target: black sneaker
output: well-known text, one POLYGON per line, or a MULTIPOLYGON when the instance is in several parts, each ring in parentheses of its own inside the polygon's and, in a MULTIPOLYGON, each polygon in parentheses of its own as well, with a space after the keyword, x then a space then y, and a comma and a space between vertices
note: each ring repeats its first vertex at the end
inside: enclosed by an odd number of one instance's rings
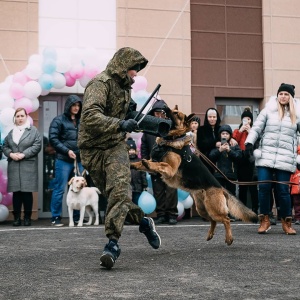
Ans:
POLYGON ((107 268, 105 269, 110 269, 114 266, 115 262, 119 256, 121 252, 121 250, 118 245, 118 244, 111 240, 110 240, 108 244, 105 245, 104 250, 100 258, 100 266, 107 268))
POLYGON ((167 221, 165 217, 166 216, 161 216, 159 217, 155 220, 154 221, 156 225, 161 224, 167 223, 167 221))
POLYGON ((172 217, 169 218, 169 225, 176 225, 178 221, 177 222, 177 218, 172 216, 172 217))
POLYGON ((59 227, 61 227, 65 225, 61 222, 61 218, 59 217, 56 217, 52 218, 51 224, 54 226, 59 227))
POLYGON ((141 222, 139 227, 139 231, 142 233, 144 233, 149 243, 154 249, 158 249, 159 248, 161 244, 161 240, 159 235, 158 234, 155 229, 155 225, 153 219, 149 217, 144 217, 141 222))

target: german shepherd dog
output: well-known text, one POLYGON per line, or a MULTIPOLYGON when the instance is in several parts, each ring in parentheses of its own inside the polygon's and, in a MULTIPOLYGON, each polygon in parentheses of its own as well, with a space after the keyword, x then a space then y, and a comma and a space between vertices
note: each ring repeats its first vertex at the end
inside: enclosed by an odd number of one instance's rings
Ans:
POLYGON ((190 146, 191 137, 185 134, 189 131, 189 120, 194 114, 187 116, 178 110, 177 104, 174 109, 166 109, 166 116, 171 119, 173 124, 171 129, 166 137, 158 137, 152 151, 150 160, 143 160, 139 162, 132 163, 130 168, 150 172, 160 173, 165 183, 172 187, 181 189, 189 192, 194 200, 197 212, 202 217, 210 221, 210 226, 207 237, 207 241, 213 238, 217 222, 223 223, 225 228, 225 243, 231 246, 233 239, 228 213, 245 222, 251 222, 256 223, 258 219, 257 215, 220 185, 220 184, 198 156, 192 153, 190 146))

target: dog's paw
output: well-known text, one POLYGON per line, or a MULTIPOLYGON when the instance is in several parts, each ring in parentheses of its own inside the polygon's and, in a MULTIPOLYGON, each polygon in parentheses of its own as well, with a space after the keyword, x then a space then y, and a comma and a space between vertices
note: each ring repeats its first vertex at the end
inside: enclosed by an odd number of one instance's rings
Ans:
POLYGON ((229 246, 233 243, 233 238, 231 237, 232 238, 225 239, 225 243, 229 246))
POLYGON ((69 223, 69 227, 74 227, 74 223, 69 223))

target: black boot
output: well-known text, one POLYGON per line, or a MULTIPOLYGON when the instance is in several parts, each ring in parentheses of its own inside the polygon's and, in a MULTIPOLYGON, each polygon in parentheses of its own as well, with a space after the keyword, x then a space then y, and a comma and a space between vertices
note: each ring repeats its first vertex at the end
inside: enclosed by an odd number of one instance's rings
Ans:
POLYGON ((14 219, 13 226, 21 226, 21 221, 20 214, 16 213, 14 213, 14 219))
POLYGON ((25 217, 24 220, 24 226, 31 226, 31 219, 27 217, 25 217))

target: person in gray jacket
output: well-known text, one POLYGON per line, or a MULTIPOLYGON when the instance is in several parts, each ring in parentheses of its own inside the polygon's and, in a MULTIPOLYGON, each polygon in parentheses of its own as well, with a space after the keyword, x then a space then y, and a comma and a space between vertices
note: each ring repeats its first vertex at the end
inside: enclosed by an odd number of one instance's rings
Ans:
MULTIPOLYGON (((258 177, 258 181, 267 180, 273 180, 273 174, 276 181, 284 181, 288 182, 292 173, 295 172, 297 163, 300 159, 297 155, 297 125, 300 121, 300 101, 294 98, 295 90, 295 85, 282 83, 279 88, 277 94, 277 98, 271 97, 264 108, 260 113, 252 127, 245 142, 246 150, 245 154, 249 156, 254 154, 258 177), (259 147, 253 152, 253 145, 260 136, 259 147)), ((287 184, 276 184, 276 190, 279 200, 281 220, 283 229, 286 234, 295 235, 296 231, 291 226, 292 219, 291 202, 289 187, 287 184)), ((259 192, 258 196, 260 213, 259 215, 260 225, 257 233, 262 234, 267 232, 271 229, 269 216, 270 208, 270 199, 272 184, 259 184, 259 192)))
POLYGON ((24 226, 30 226, 33 202, 33 197, 32 192, 38 191, 38 154, 41 149, 41 137, 36 127, 30 125, 27 113, 24 108, 19 108, 15 110, 14 119, 15 126, 8 134, 4 140, 3 151, 8 161, 8 167, 7 171, 8 179, 7 192, 13 192, 13 209, 14 219, 13 226, 21 226, 21 209, 23 204, 24 210, 24 226))

